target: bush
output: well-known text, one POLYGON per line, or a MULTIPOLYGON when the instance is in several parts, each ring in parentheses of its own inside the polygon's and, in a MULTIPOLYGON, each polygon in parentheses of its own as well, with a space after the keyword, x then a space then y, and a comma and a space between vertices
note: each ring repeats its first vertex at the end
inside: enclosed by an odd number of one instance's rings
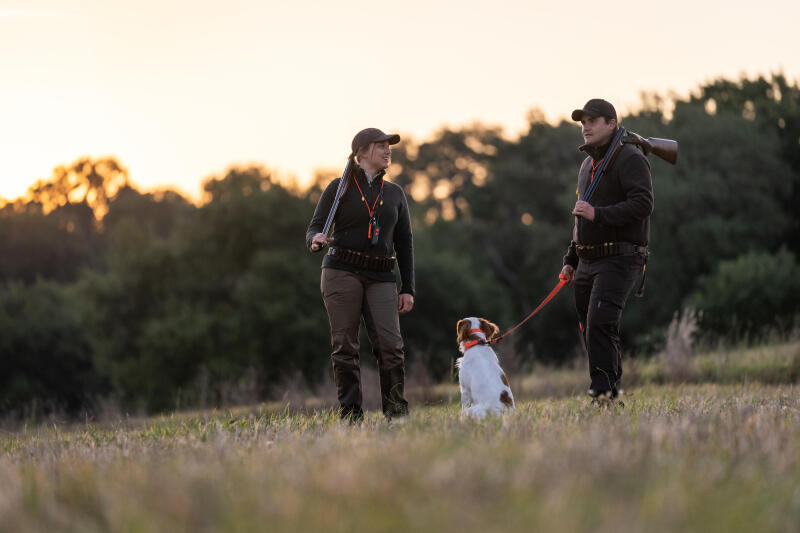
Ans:
POLYGON ((701 328, 705 331, 728 338, 759 337, 774 329, 783 334, 788 333, 794 323, 794 318, 800 311, 800 269, 792 253, 783 249, 774 255, 762 252, 750 252, 733 260, 721 262, 713 274, 701 278, 698 287, 689 298, 690 305, 701 312, 701 328))
POLYGON ((76 413, 89 402, 104 392, 103 380, 94 367, 89 345, 76 317, 72 289, 50 282, 39 282, 31 286, 15 283, 0 289, 0 409, 5 414, 20 414, 24 411, 31 416, 55 412, 76 413))

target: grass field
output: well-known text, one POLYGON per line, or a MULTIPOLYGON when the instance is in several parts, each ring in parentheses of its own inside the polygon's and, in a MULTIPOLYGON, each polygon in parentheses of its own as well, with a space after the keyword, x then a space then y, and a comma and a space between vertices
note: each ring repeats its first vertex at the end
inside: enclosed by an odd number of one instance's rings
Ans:
MULTIPOLYGON (((185 413, 142 420, 124 419, 104 424, 48 425, 4 431, 0 436, 0 531, 113 531, 136 532, 165 531, 499 531, 798 531, 800 515, 800 390, 792 384, 766 384, 750 379, 728 384, 661 384, 643 381, 641 368, 638 386, 628 390, 624 408, 597 409, 579 395, 536 397, 536 383, 548 379, 543 370, 520 382, 521 399, 514 414, 479 422, 461 419, 455 402, 415 408, 405 422, 389 424, 375 412, 357 427, 340 423, 330 411, 276 412, 272 406, 201 413, 185 413)), ((552 375, 556 382, 570 382, 566 371, 552 375)), ((790 361, 798 347, 789 347, 790 361)))

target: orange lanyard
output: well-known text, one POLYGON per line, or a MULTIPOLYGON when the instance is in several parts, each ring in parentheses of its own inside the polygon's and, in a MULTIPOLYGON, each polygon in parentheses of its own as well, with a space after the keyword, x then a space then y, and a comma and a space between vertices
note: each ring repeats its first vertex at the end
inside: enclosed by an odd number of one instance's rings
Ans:
POLYGON ((602 163, 603 159, 601 159, 595 163, 593 159, 592 166, 591 178, 590 179, 590 184, 592 183, 594 178, 595 172, 601 163, 602 163))
POLYGON ((383 203, 382 199, 384 182, 381 177, 381 188, 378 195, 375 200, 371 209, 360 186, 356 177, 354 175, 354 181, 358 189, 361 194, 361 199, 364 203, 368 211, 370 217, 370 221, 368 229, 368 238, 372 238, 372 231, 373 225, 377 225, 377 222, 374 217, 375 211, 379 201, 381 206, 383 203))

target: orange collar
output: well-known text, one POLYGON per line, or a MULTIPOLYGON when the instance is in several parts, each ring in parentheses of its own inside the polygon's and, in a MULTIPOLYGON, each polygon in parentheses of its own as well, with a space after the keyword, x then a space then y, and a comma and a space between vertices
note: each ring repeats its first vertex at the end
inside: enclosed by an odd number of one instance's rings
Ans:
MULTIPOLYGON (((478 344, 488 344, 488 341, 484 338, 485 339, 480 339, 467 342, 464 343, 464 353, 468 350, 478 344)), ((480 328, 477 328, 470 330, 470 333, 478 333, 476 332, 484 333, 480 328)))
POLYGON ((475 340, 464 343, 464 352, 465 352, 470 349, 476 345, 481 343, 485 343, 487 341, 482 340, 475 340))

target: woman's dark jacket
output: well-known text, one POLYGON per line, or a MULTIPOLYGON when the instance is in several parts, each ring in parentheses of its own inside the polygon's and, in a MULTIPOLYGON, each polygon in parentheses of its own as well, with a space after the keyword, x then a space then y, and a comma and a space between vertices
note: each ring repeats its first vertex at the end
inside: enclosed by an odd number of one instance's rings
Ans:
MULTIPOLYGON (((367 208, 355 183, 351 181, 339 204, 334 220, 331 246, 340 247, 371 255, 389 256, 396 254, 401 280, 400 293, 414 294, 414 271, 412 235, 408 205, 403 189, 398 185, 384 180, 382 170, 369 185, 363 169, 355 165, 353 174, 371 209, 380 192, 383 183, 383 204, 374 207, 380 230, 378 243, 372 246, 368 237, 369 217, 367 208)), ((341 178, 336 178, 324 190, 317 205, 306 234, 306 245, 310 248, 313 236, 321 232, 333 202, 341 178)), ((339 263, 327 253, 322 262, 322 268, 335 268, 355 272, 375 280, 396 282, 395 272, 374 272, 339 263)))

